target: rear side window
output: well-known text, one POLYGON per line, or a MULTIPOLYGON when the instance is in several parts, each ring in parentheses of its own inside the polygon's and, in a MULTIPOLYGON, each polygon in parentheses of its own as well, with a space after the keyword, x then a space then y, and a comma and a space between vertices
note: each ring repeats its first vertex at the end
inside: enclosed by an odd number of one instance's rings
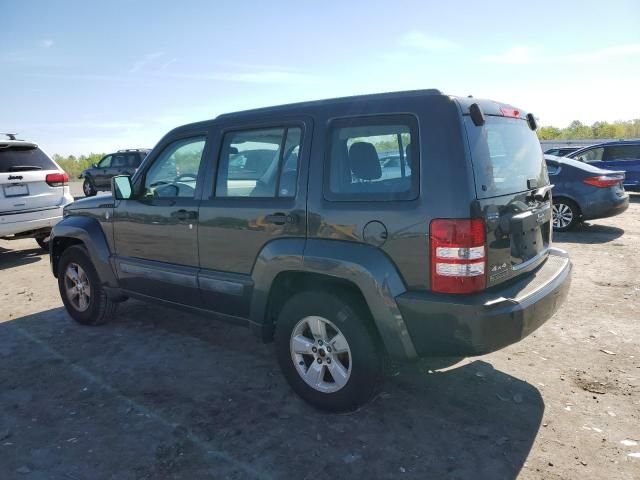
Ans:
POLYGON ((607 160, 613 161, 614 160, 635 160, 640 159, 640 145, 621 145, 619 146, 612 146, 606 147, 606 152, 605 156, 607 160))
POLYGON ((377 201, 410 200, 417 198, 419 189, 419 144, 417 130, 417 121, 411 115, 393 115, 391 116, 352 118, 334 120, 329 127, 328 157, 325 164, 324 195, 326 199, 336 201, 377 201))
POLYGON ((584 162, 594 162, 603 160, 604 148, 602 147, 590 149, 582 152, 577 155, 571 155, 571 158, 584 162))
POLYGON ((38 148, 28 147, 4 147, 0 144, 0 173, 4 173, 24 171, 43 170, 57 170, 57 168, 51 159, 43 152, 38 148))
POLYGON ((279 127, 229 132, 225 134, 219 160, 215 197, 257 197, 268 198, 294 197, 296 193, 298 166, 298 158, 301 146, 302 130, 298 127, 279 127))

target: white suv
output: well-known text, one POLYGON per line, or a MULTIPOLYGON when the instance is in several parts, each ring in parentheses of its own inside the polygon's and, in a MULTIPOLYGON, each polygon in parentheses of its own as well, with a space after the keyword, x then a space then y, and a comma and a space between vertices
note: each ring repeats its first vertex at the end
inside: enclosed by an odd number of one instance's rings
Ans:
POLYGON ((9 140, 0 139, 0 239, 34 238, 42 248, 47 249, 51 227, 61 220, 63 207, 73 201, 68 184, 68 175, 34 143, 16 139, 14 134, 0 134, 9 140))

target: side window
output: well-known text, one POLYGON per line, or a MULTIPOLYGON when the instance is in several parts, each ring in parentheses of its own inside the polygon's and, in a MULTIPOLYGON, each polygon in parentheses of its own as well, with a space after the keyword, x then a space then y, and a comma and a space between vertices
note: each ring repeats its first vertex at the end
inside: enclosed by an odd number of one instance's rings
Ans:
POLYGON ((126 156, 122 154, 118 154, 118 155, 113 156, 113 159, 111 163, 111 167, 115 168, 122 167, 126 167, 127 163, 126 156))
POLYGON ((606 147, 606 151, 605 158, 608 160, 629 160, 640 159, 640 146, 630 145, 623 145, 619 146, 612 146, 606 147))
POLYGON ((167 146, 157 158, 148 170, 145 176, 143 196, 158 198, 194 198, 198 172, 205 144, 205 137, 200 136, 175 141, 167 146))
POLYGON ((337 201, 353 201, 370 200, 374 201, 397 200, 409 200, 417 198, 419 188, 418 177, 419 154, 417 128, 417 123, 414 117, 407 115, 395 115, 393 116, 354 118, 334 120, 329 127, 329 136, 328 157, 326 165, 324 189, 325 199, 337 201))
POLYGON ((300 151, 302 131, 298 126, 290 128, 271 128, 229 132, 225 134, 218 164, 218 173, 215 193, 215 197, 295 197, 298 171, 298 156, 300 151))
POLYGON ((547 160, 546 163, 548 174, 549 175, 556 175, 560 172, 560 167, 559 163, 547 160))
POLYGON ((97 168, 110 168, 112 159, 112 157, 113 156, 109 155, 100 160, 100 161, 97 166, 99 167, 97 168))
POLYGON ((597 147, 599 148, 594 148, 586 151, 574 157, 577 160, 585 162, 591 162, 602 161, 603 157, 604 147, 597 147))

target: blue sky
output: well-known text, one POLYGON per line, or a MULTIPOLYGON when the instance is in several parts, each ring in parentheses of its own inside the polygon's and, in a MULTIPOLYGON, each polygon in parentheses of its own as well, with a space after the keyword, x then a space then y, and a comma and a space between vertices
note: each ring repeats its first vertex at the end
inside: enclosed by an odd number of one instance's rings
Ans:
POLYGON ((623 120, 640 117, 640 4, 639 0, 598 2, 524 1, 487 2, 427 1, 270 1, 156 1, 112 0, 107 2, 2 0, 0 42, 0 131, 18 131, 22 137, 38 142, 48 153, 77 154, 156 144, 162 135, 179 124, 210 118, 220 113, 267 105, 363 93, 434 87, 450 94, 486 97, 508 102, 534 112, 542 123, 563 127, 576 118, 588 123, 598 120, 623 120))

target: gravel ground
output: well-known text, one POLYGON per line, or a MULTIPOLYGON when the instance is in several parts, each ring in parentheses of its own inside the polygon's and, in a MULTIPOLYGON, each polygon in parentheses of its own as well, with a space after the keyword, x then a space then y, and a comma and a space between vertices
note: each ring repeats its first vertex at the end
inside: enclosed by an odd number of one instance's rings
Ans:
POLYGON ((621 216, 594 222, 575 232, 556 235, 556 245, 569 251, 575 264, 570 299, 547 324, 523 341, 494 354, 464 360, 449 369, 437 370, 435 361, 405 366, 385 383, 384 391, 368 406, 351 415, 322 414, 305 405, 290 390, 278 371, 272 345, 261 345, 245 329, 135 301, 124 303, 115 322, 96 328, 74 325, 63 309, 47 258, 31 239, 0 243, 0 479, 122 479, 275 478, 280 479, 329 478, 575 479, 640 479, 640 260, 640 196, 634 196, 629 210, 621 216))

